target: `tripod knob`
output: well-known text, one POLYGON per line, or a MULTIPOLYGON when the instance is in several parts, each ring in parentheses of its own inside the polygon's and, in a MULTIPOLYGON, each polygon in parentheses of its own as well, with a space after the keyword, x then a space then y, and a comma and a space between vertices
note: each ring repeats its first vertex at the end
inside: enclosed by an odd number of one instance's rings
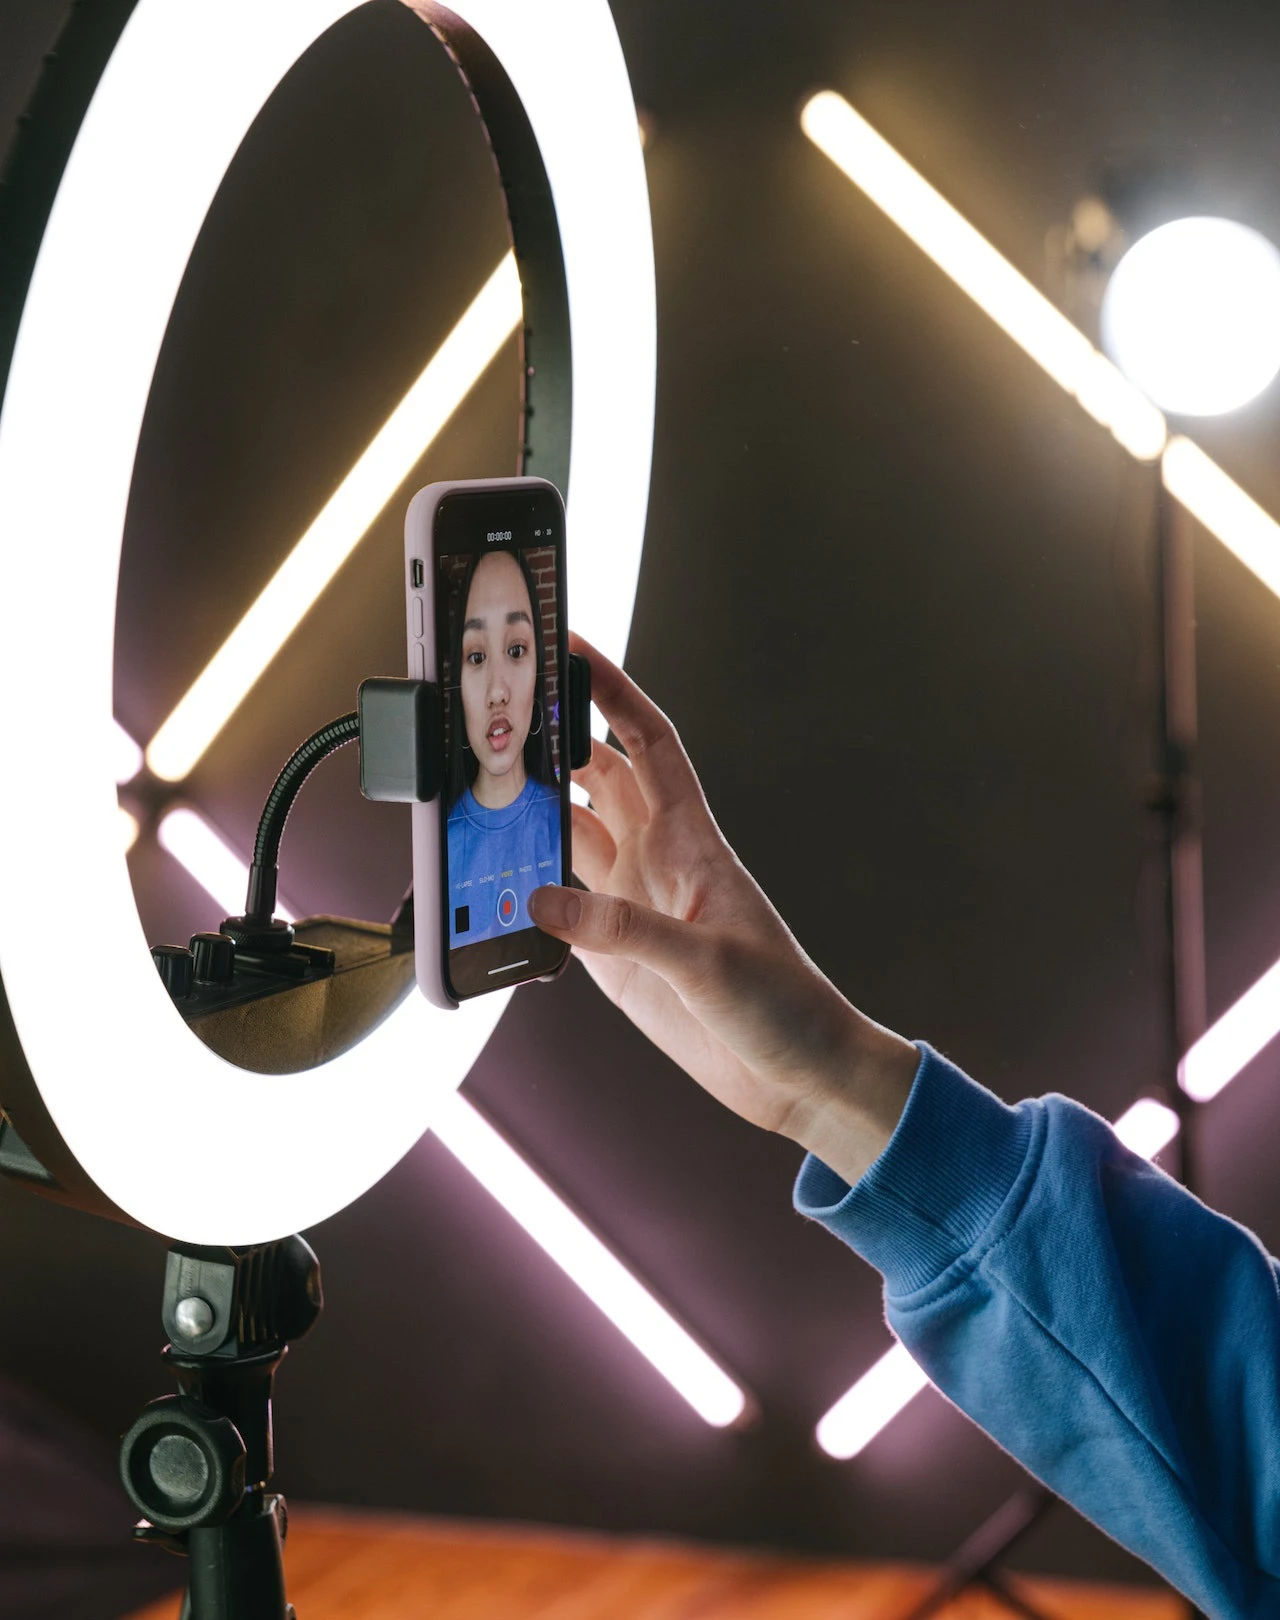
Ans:
POLYGON ((158 945, 151 948, 151 954, 164 984, 172 997, 178 999, 188 996, 191 992, 193 976, 193 953, 186 947, 174 945, 158 945))
POLYGON ((234 940, 222 933, 204 932, 195 934, 190 939, 190 949, 193 959, 194 979, 199 983, 228 983, 234 978, 236 949, 234 940))
POLYGON ((223 1523, 235 1513, 244 1499, 246 1449, 240 1433, 230 1419, 191 1397, 172 1395, 151 1402, 123 1438, 120 1457, 121 1478, 132 1501, 151 1523, 166 1531, 184 1531, 223 1523))

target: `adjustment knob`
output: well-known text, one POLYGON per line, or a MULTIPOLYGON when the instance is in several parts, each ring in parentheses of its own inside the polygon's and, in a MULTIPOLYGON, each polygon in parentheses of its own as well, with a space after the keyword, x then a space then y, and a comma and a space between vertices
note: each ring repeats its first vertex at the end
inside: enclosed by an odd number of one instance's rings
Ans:
POLYGON ((184 946, 166 944, 152 947, 151 954, 162 981, 173 999, 182 999, 189 995, 192 987, 194 966, 192 951, 184 946))
POLYGON ((235 942, 226 934, 206 932, 193 935, 190 942, 190 949, 193 959, 194 977, 197 983, 225 984, 233 980, 235 965, 235 942))
POLYGON ((132 1501, 151 1523, 166 1531, 181 1531, 222 1523, 236 1511, 244 1499, 246 1450, 241 1434, 230 1419, 190 1397, 174 1395, 153 1400, 123 1438, 120 1457, 121 1478, 132 1501))

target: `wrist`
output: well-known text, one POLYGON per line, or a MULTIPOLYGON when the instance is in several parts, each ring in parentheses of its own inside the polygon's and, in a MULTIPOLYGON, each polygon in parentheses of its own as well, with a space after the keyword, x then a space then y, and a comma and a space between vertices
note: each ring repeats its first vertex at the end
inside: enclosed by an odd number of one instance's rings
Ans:
POLYGON ((852 1186, 861 1178, 888 1145, 904 1112, 922 1056, 914 1044, 850 1008, 852 1016, 843 1054, 815 1086, 786 1133, 852 1186))

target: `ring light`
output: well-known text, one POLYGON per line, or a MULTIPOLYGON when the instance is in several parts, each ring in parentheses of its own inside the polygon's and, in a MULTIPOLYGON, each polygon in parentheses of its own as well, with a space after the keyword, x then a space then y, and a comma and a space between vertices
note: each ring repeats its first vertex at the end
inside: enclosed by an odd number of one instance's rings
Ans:
MULTIPOLYGON (((116 1211, 172 1237, 214 1244, 260 1243, 318 1222, 367 1190, 412 1146, 473 1064, 507 1002, 498 994, 445 1015, 413 995, 357 1047, 319 1068, 264 1077, 226 1064, 189 1032, 158 979, 139 922, 120 842, 112 760, 111 681, 116 580, 133 463, 158 351, 196 236, 244 134, 285 73, 318 36, 356 7, 347 0, 229 0, 201 8, 176 0, 124 0, 93 9, 84 31, 112 17, 119 39, 96 42, 106 65, 83 86, 81 119, 46 217, 28 198, 29 278, 10 364, 0 426, 0 684, 15 696, 6 741, 23 774, 7 791, 0 876, 0 1063, 4 1104, 19 1132, 80 1205, 116 1211), (93 955, 83 975, 66 968, 93 955)), ((452 11, 421 0, 412 7, 440 36, 470 83, 507 192, 539 409, 531 469, 567 486, 575 621, 616 657, 623 653, 638 573, 652 444, 655 326, 651 230, 634 104, 607 0, 562 0, 553 23, 527 0, 459 0, 452 11)), ((9 208, 49 178, 50 148, 33 152, 36 117, 7 185, 9 208)), ((58 52, 71 76, 88 72, 70 37, 58 52)))

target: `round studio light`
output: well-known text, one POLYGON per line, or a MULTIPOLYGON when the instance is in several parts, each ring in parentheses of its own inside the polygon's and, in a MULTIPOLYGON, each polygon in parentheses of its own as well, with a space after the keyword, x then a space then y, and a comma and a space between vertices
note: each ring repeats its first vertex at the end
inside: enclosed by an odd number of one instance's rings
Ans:
POLYGON ((1103 344, 1118 366, 1161 408, 1180 415, 1217 415, 1237 408, 1262 393, 1280 370, 1280 251, 1257 231, 1231 220, 1194 216, 1166 224, 1144 236, 1123 256, 1109 281, 1102 305, 1103 344))
MULTIPOLYGON (((315 1223, 364 1193, 412 1146, 471 1067, 508 1000, 498 993, 447 1016, 414 995, 358 1046, 315 1070, 268 1077, 231 1067, 193 1036, 168 999, 147 951, 124 862, 116 801, 111 698, 116 581, 134 458, 158 353, 195 239, 242 138, 286 71, 356 0, 223 0, 215 7, 137 0, 96 88, 68 156, 26 293, 0 420, 0 684, 13 695, 6 746, 22 772, 9 786, 0 834, 0 1061, 27 1067, 57 1134, 96 1188, 133 1219, 171 1237, 218 1244, 259 1243, 315 1223), (75 959, 78 937, 108 942, 98 967, 69 978, 52 967, 75 959)), ((553 22, 525 0, 416 0, 413 8, 443 31, 470 29, 500 66, 526 113, 554 199, 572 339, 569 517, 575 622, 616 657, 624 648, 640 559, 652 443, 655 323, 651 230, 634 103, 607 0, 564 0, 553 22)))

